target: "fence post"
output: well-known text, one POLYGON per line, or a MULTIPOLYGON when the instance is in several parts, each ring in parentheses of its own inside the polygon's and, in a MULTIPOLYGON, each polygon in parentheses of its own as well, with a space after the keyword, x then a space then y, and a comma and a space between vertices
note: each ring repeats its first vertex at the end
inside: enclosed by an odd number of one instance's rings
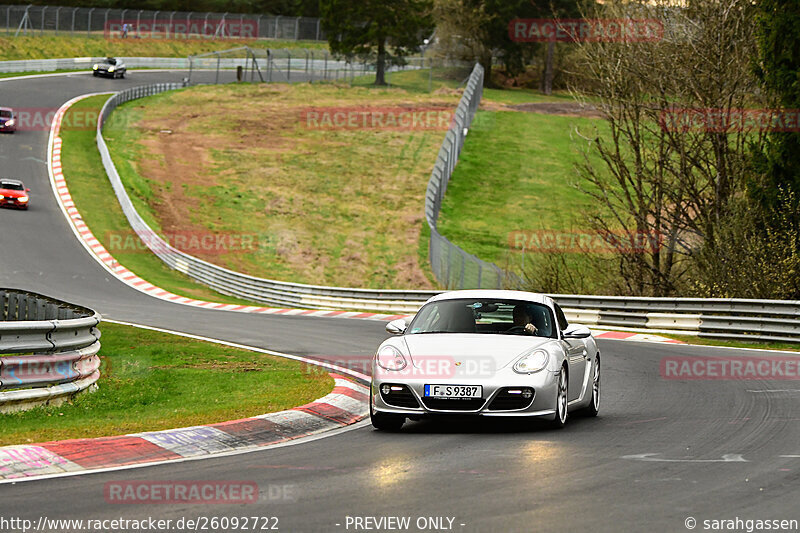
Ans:
POLYGON ((221 57, 219 52, 215 52, 217 59, 216 73, 215 80, 215 84, 219 84, 219 79, 220 67, 221 57))
POLYGON ((73 8, 71 26, 70 34, 71 36, 74 34, 76 13, 79 8, 73 8))
POLYGON ((287 52, 288 61, 287 66, 287 82, 290 82, 291 70, 291 53, 289 49, 285 49, 287 52))
POLYGON ((40 35, 43 35, 45 24, 45 11, 47 10, 48 6, 43 6, 42 10, 41 11, 41 20, 40 35))
POLYGON ((320 33, 321 19, 319 18, 318 17, 316 25, 316 29, 315 40, 318 41, 320 40, 320 33))
POLYGON ((300 18, 302 17, 297 17, 295 21, 295 34, 294 39, 296 42, 299 38, 299 26, 300 18))
POLYGON ((95 9, 94 7, 89 9, 88 15, 87 30, 87 37, 90 37, 91 33, 91 29, 92 13, 95 9))
POLYGON ((274 38, 277 39, 278 39, 279 24, 279 20, 281 17, 279 14, 275 19, 275 31, 274 38))

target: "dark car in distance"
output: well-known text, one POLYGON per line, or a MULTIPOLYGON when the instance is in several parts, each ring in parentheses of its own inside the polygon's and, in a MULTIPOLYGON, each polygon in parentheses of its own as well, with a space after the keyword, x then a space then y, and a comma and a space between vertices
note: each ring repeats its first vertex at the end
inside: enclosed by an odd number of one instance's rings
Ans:
POLYGON ((0 107, 0 132, 4 132, 13 133, 16 129, 16 119, 14 115, 13 109, 6 107, 0 107))
POLYGON ((124 62, 120 59, 109 57, 104 60, 93 65, 93 76, 102 76, 114 78, 124 78, 127 70, 124 62))

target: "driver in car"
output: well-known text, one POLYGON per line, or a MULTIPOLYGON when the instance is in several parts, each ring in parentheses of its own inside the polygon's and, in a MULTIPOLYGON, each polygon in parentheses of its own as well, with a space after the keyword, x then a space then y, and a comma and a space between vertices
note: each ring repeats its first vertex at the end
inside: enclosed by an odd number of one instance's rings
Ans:
POLYGON ((511 329, 517 328, 521 328, 528 333, 532 335, 535 335, 538 329, 533 323, 533 318, 527 306, 523 304, 519 304, 513 308, 513 325, 511 329))

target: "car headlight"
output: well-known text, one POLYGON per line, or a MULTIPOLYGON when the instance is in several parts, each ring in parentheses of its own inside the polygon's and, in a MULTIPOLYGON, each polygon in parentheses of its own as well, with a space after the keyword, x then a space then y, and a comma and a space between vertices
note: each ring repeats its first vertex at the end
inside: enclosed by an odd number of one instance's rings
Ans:
POLYGON ((93 70, 97 70, 99 67, 99 65, 98 64, 94 64, 93 66, 93 70))
POLYGON ((20 196, 19 198, 18 196, 18 201, 22 202, 23 203, 28 202, 29 198, 28 196, 20 196))
POLYGON ((6 121, 5 126, 10 127, 14 126, 15 124, 15 120, 13 119, 9 119, 11 120, 6 121))
POLYGON ((401 352, 395 347, 390 345, 386 345, 379 350, 376 355, 376 362, 383 369, 391 371, 399 371, 403 369, 407 366, 407 361, 401 352))
POLYGON ((541 371, 545 368, 549 360, 549 354, 543 350, 535 350, 525 355, 516 362, 513 368, 514 371, 521 374, 529 374, 541 371))
POLYGON ((115 69, 116 68, 112 66, 108 68, 109 73, 110 72, 113 72, 115 69))

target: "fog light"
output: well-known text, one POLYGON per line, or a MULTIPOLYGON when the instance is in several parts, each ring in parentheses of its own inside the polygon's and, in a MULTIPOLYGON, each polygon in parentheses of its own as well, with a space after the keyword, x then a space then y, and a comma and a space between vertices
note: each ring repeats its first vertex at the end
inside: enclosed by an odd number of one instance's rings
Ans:
POLYGON ((522 393, 523 398, 528 399, 532 397, 533 393, 531 389, 524 389, 522 393))
POLYGON ((388 395, 389 394, 391 389, 389 385, 388 384, 384 384, 381 386, 381 390, 384 395, 388 395))

